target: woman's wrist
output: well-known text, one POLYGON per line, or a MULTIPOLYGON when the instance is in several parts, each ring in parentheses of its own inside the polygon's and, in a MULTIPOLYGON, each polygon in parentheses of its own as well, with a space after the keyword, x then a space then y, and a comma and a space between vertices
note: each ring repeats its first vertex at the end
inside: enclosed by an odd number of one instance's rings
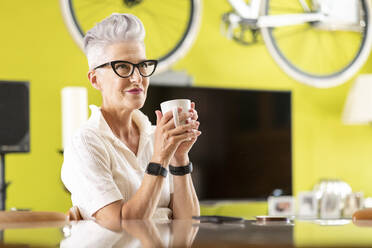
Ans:
POLYGON ((181 157, 173 157, 172 162, 171 160, 171 165, 176 167, 179 166, 185 166, 189 164, 190 162, 190 161, 188 156, 185 156, 181 157))
POLYGON ((160 156, 158 156, 154 155, 154 157, 153 155, 150 161, 151 163, 155 163, 159 164, 165 168, 168 168, 169 164, 169 160, 168 162, 160 156))

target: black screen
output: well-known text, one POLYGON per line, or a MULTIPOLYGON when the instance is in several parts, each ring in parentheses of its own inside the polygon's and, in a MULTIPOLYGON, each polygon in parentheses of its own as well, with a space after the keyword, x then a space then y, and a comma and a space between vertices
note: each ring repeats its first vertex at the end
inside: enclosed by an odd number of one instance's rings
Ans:
POLYGON ((291 157, 291 93, 279 91, 238 90, 192 87, 160 86, 150 86, 148 91, 147 100, 142 110, 149 118, 152 123, 156 123, 156 117, 153 110, 160 109, 160 103, 167 100, 185 98, 192 100, 196 103, 202 134, 190 152, 190 159, 193 163, 194 169, 192 176, 197 193, 200 200, 220 200, 263 199, 272 194, 275 189, 280 189, 283 194, 292 194, 291 157))

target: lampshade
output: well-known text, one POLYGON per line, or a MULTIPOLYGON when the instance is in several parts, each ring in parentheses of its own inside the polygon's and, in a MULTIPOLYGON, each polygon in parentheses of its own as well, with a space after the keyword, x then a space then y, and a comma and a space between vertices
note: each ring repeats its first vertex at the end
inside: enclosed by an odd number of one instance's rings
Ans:
POLYGON ((342 119, 344 124, 368 124, 372 122, 372 74, 362 74, 357 78, 348 95, 345 105, 342 119))

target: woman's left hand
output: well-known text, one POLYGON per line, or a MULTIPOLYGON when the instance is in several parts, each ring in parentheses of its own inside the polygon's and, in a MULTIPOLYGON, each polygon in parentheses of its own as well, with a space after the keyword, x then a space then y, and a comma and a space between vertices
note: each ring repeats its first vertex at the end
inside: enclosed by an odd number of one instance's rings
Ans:
POLYGON ((193 122, 197 122, 197 124, 197 128, 192 130, 193 132, 197 132, 199 135, 198 135, 194 138, 193 138, 189 141, 185 141, 180 144, 177 149, 171 162, 171 165, 176 166, 184 166, 188 164, 189 163, 189 159, 188 154, 196 140, 201 133, 198 129, 199 127, 199 121, 198 123, 197 121, 198 117, 197 111, 195 109, 195 104, 193 101, 191 104, 191 109, 188 111, 193 114, 192 115, 188 123, 193 122))

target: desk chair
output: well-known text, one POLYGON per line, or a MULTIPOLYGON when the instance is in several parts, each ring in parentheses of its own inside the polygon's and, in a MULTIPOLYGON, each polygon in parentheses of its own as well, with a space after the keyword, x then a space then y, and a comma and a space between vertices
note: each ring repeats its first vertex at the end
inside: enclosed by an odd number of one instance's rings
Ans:
POLYGON ((81 215, 78 207, 76 206, 72 206, 67 213, 67 217, 68 221, 78 221, 83 220, 82 216, 81 215))

